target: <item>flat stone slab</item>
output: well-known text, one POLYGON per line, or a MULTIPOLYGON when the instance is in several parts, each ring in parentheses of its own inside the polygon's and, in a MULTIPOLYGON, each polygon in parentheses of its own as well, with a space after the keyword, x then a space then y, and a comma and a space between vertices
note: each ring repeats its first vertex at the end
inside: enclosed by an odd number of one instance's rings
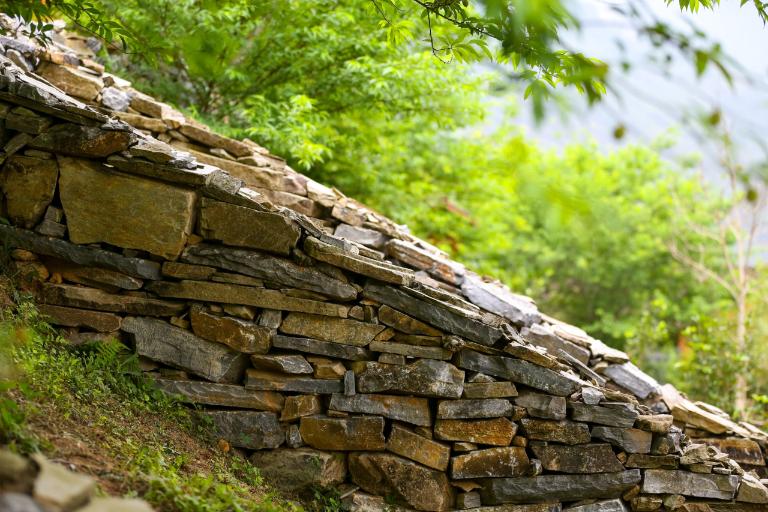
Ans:
POLYGON ((302 375, 293 375, 248 368, 246 371, 245 388, 255 390, 326 394, 343 392, 343 380, 317 379, 302 375))
POLYGON ((223 345, 204 340, 185 330, 153 318, 141 317, 125 317, 120 329, 133 335, 138 354, 191 372, 213 382, 230 383, 239 382, 248 363, 248 356, 234 351, 223 345))
POLYGON ((627 490, 640 483, 641 479, 641 473, 638 469, 620 472, 584 475, 543 475, 534 477, 489 479, 482 482, 481 495, 484 503, 493 505, 507 503, 532 503, 552 501, 576 501, 584 499, 595 499, 618 498, 627 490))
POLYGON ((755 466, 765 466, 766 463, 759 445, 753 440, 733 437, 727 438, 707 438, 697 439, 697 442, 702 442, 715 447, 727 454, 732 459, 741 464, 747 464, 755 466))
POLYGON ((735 475, 722 475, 693 473, 685 471, 653 469, 645 471, 641 492, 652 494, 677 494, 694 497, 727 500, 733 499, 739 483, 739 477, 735 475))
POLYGON ((369 349, 375 352, 397 354, 409 357, 414 357, 441 360, 450 360, 454 354, 450 351, 441 347, 419 346, 389 341, 372 341, 369 345, 369 349))
POLYGON ((312 365, 301 355, 280 354, 276 355, 251 355, 251 361, 254 367, 264 370, 297 375, 309 375, 314 373, 312 365))
POLYGON ((379 321, 386 325, 394 328, 404 333, 413 335, 434 336, 441 336, 442 332, 435 328, 408 315, 383 304, 378 311, 378 315, 379 321))
POLYGON ((458 400, 442 400, 438 402, 437 418, 442 419, 468 419, 491 418, 509 416, 514 412, 514 407, 509 400, 503 399, 462 399, 458 400))
POLYGON ((44 283, 42 290, 43 303, 56 305, 144 316, 170 316, 182 313, 186 308, 186 304, 178 302, 110 293, 99 289, 73 285, 63 284, 44 283))
POLYGON ((452 457, 451 462, 451 478, 456 479, 485 478, 514 477, 525 475, 530 469, 530 462, 525 449, 521 447, 500 447, 473 451, 466 454, 452 457))
POLYGON ((121 323, 121 318, 117 315, 110 313, 58 306, 52 305, 42 304, 38 306, 38 311, 51 323, 55 325, 74 327, 85 327, 98 332, 113 332, 119 330, 121 323))
POLYGON ((180 396, 185 400, 193 403, 218 406, 233 407, 276 412, 280 412, 284 405, 284 399, 281 394, 269 391, 259 391, 249 390, 242 386, 225 384, 218 384, 199 381, 190 381, 157 379, 153 381, 155 385, 168 394, 180 396))
POLYGON ((564 397, 560 396, 553 396, 545 394, 528 391, 521 391, 514 401, 516 405, 523 407, 527 410, 529 416, 540 418, 560 420, 565 419, 566 415, 566 401, 564 397))
POLYGON ((594 503, 571 507, 563 510, 567 512, 629 512, 629 510, 621 499, 613 499, 609 500, 599 501, 594 503))
POLYGON ((610 365, 603 370, 603 374, 610 378, 617 385, 629 391, 639 399, 645 399, 652 395, 660 393, 661 387, 657 381, 645 373, 632 363, 627 362, 620 365, 610 365))
POLYGON ((311 257, 334 266, 381 281, 401 285, 411 285, 414 280, 414 273, 409 269, 386 262, 348 253, 339 248, 309 236, 304 243, 304 249, 311 257))
POLYGON ((257 467, 264 478, 281 490, 288 492, 297 492, 309 490, 316 487, 325 488, 340 484, 344 481, 347 471, 346 458, 343 453, 329 453, 309 448, 289 449, 282 448, 275 450, 254 452, 249 459, 252 464, 257 467))
POLYGON ((506 357, 485 355, 469 350, 461 350, 454 359, 456 365, 467 370, 475 371, 502 378, 537 389, 556 396, 569 396, 581 388, 582 383, 578 378, 556 371, 538 366, 527 361, 506 357))
POLYGON ((572 420, 599 424, 602 425, 629 428, 635 424, 638 414, 634 406, 623 403, 604 403, 600 405, 590 405, 578 402, 574 402, 568 405, 572 420))
POLYGON ((542 420, 523 418, 521 422, 524 434, 530 439, 544 441, 563 443, 571 445, 589 443, 591 439, 589 426, 583 423, 579 423, 565 420, 564 421, 542 420))
POLYGON ((591 435, 594 438, 606 441, 620 448, 628 453, 646 454, 650 452, 653 437, 651 433, 633 428, 627 428, 600 426, 592 427, 591 435))
POLYGON ((390 496, 397 502, 418 510, 431 511, 446 511, 452 509, 454 502, 454 492, 444 472, 431 469, 404 458, 388 453, 351 453, 349 457, 349 470, 353 482, 367 492, 381 496, 390 496))
POLYGON ((321 271, 317 267, 300 265, 288 259, 257 251, 205 244, 198 244, 186 248, 182 255, 182 260, 189 263, 220 268, 266 281, 286 286, 320 293, 338 300, 347 301, 357 297, 357 290, 349 283, 336 279, 321 271))
POLYGON ((287 350, 291 350, 346 360, 359 361, 371 360, 372 354, 365 348, 311 339, 276 335, 272 340, 273 347, 287 350))
POLYGON ((238 318, 214 315, 208 312, 202 307, 198 305, 193 305, 190 311, 191 328, 196 335, 208 340, 224 344, 237 351, 249 354, 266 354, 269 350, 274 330, 238 318))
POLYGON ((387 450, 403 457, 413 460, 431 468, 441 471, 445 471, 449 464, 451 449, 448 445, 434 441, 411 431, 397 424, 393 424, 386 446, 387 450))
POLYGON ((371 393, 390 392, 410 394, 421 396, 443 398, 459 398, 462 393, 464 377, 464 372, 447 362, 422 359, 408 365, 389 365, 373 362, 367 363, 364 371, 358 375, 357 388, 360 393, 371 393))
POLYGON ((350 396, 339 394, 333 394, 329 406, 329 410, 361 414, 377 415, 419 426, 431 427, 431 413, 428 399, 424 398, 409 397, 392 395, 366 394, 357 394, 350 396))
POLYGON ((229 410, 225 411, 207 411, 206 413, 212 420, 216 429, 217 435, 237 447, 256 450, 277 448, 284 442, 285 436, 284 432, 278 421, 277 414, 270 412, 264 412, 229 410))
POLYGON ((497 398, 514 397, 519 394, 514 384, 508 381, 500 381, 496 382, 464 383, 463 397, 472 399, 485 398, 497 398))
POLYGON ((352 319, 332 318, 302 313, 289 313, 283 321, 280 327, 280 331, 286 334, 332 342, 357 346, 364 346, 369 344, 386 326, 357 321, 352 319))
POLYGON ((120 247, 143 250, 170 260, 175 260, 180 254, 192 229, 196 199, 196 192, 164 183, 111 172, 95 162, 68 158, 59 158, 60 169, 59 192, 66 217, 70 240, 77 244, 104 242, 120 247))
POLYGON ((578 445, 567 445, 553 444, 531 443, 530 448, 534 454, 541 462, 544 469, 548 471, 554 471, 564 473, 590 474, 597 473, 612 473, 622 471, 624 468, 612 450, 610 444, 601 443, 578 445))
POLYGON ((501 316, 517 324, 528 326, 541 321, 541 315, 535 305, 528 298, 514 294, 505 287, 494 283, 486 283, 476 274, 468 272, 462 284, 462 291, 469 299, 473 303, 485 309, 501 316))
POLYGON ((373 416, 363 416, 344 418, 331 418, 323 416, 310 416, 301 418, 300 431, 302 438, 307 445, 321 450, 342 451, 372 451, 385 449, 384 427, 385 423, 383 417, 373 416))
POLYGON ((465 420, 436 420, 434 427, 434 433, 437 438, 442 440, 475 443, 497 446, 509 446, 517 430, 517 425, 506 418, 495 418, 493 419, 465 420))

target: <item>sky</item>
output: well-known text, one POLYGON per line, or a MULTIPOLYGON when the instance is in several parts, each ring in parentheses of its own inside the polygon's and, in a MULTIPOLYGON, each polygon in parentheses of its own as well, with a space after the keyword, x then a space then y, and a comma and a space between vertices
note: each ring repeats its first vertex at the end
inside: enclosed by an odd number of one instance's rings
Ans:
POLYGON ((756 139, 768 145, 768 27, 764 26, 750 4, 740 9, 738 0, 726 0, 713 11, 682 13, 676 3, 669 6, 662 0, 644 0, 643 5, 649 8, 662 20, 680 28, 689 29, 689 23, 693 23, 707 34, 711 41, 721 43, 724 52, 735 60, 734 69, 744 69, 746 73, 737 72, 733 87, 714 69, 710 69, 701 77, 697 79, 692 63, 683 59, 676 59, 667 77, 658 71, 660 67, 648 61, 647 56, 650 47, 622 17, 613 12, 611 5, 625 6, 626 1, 574 0, 575 10, 584 21, 582 31, 566 33, 565 40, 588 55, 613 63, 620 61, 621 55, 615 42, 620 40, 633 67, 628 74, 619 73, 615 82, 619 95, 609 93, 608 99, 591 109, 579 98, 571 102, 575 110, 566 118, 551 113, 539 127, 534 122, 527 107, 523 103, 517 122, 525 127, 526 132, 544 146, 558 148, 569 142, 595 140, 602 148, 636 142, 650 143, 661 136, 675 135, 676 144, 664 153, 670 158, 697 153, 701 155, 701 166, 707 176, 716 179, 719 154, 715 145, 696 138, 681 120, 687 115, 719 109, 730 132, 739 143, 739 157, 746 163, 766 156, 756 139), (612 134, 619 123, 626 127, 625 136, 617 141, 612 134))

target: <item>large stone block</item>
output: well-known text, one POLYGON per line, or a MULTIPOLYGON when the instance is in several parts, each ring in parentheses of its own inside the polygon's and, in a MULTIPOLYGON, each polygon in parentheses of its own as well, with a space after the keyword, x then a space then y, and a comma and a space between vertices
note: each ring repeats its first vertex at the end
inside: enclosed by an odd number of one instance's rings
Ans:
POLYGON ((60 170, 59 190, 66 217, 71 241, 78 244, 105 242, 119 247, 144 250, 167 259, 176 259, 183 249, 192 228, 196 198, 195 192, 159 182, 111 172, 94 162, 67 158, 59 158, 60 170))
POLYGON ((442 400, 438 403, 437 418, 442 419, 468 419, 491 418, 509 416, 514 412, 514 407, 509 400, 496 398, 490 399, 473 399, 451 400, 442 400))
POLYGON ((622 471, 624 468, 614 453, 610 445, 601 443, 578 445, 567 445, 532 443, 530 447, 534 454, 541 462, 544 470, 566 473, 610 473, 622 471))
POLYGON ((272 341, 274 347, 283 349, 296 351, 342 359, 357 361, 371 360, 372 354, 365 348, 311 339, 276 335, 272 341))
POLYGON ((735 475, 722 475, 693 473, 685 471, 653 469, 645 471, 642 487, 642 492, 652 494, 678 494, 687 496, 728 500, 733 498, 736 492, 739 481, 739 477, 735 475))
POLYGON ((269 351, 273 330, 247 321, 231 317, 218 316, 208 313, 202 306, 192 306, 190 316, 192 328, 196 335, 208 340, 224 344, 237 351, 249 354, 265 354, 269 351))
POLYGON ((501 447, 473 451, 467 454, 456 456, 451 459, 451 478, 456 479, 483 478, 513 477, 525 475, 530 469, 530 463, 524 447, 501 447))
POLYGON ((335 394, 330 399, 329 410, 361 414, 377 415, 419 426, 431 427, 431 416, 429 400, 422 398, 388 395, 368 394, 357 394, 350 396, 335 394))
POLYGON ((166 393, 180 397, 186 401, 197 404, 242 408, 275 412, 280 412, 284 405, 284 399, 281 394, 270 391, 254 391, 238 385, 220 384, 198 381, 155 379, 154 384, 166 393))
POLYGON ((517 430, 517 425, 506 418, 495 418, 493 419, 467 420, 436 420, 434 427, 434 433, 437 438, 443 440, 474 443, 498 446, 509 446, 517 430))
POLYGON ((597 426, 592 429, 591 433, 592 437, 598 439, 606 441, 620 448, 628 453, 646 454, 650 452, 652 441, 652 434, 635 428, 625 428, 601 426, 597 426))
POLYGON ((599 405, 591 405, 583 403, 575 402, 569 405, 572 419, 579 421, 599 424, 609 426, 628 428, 633 426, 638 416, 638 414, 634 406, 624 403, 603 403, 599 405))
POLYGON ((453 508, 454 492, 444 472, 430 469, 411 461, 389 453, 354 453, 349 455, 349 469, 352 481, 366 491, 381 496, 390 496, 397 502, 418 510, 429 511, 445 511, 453 508))
POLYGON ((209 411, 205 413, 211 418, 216 429, 217 435, 237 447, 256 450, 277 448, 284 442, 285 436, 284 432, 278 421, 277 415, 272 412, 263 412, 231 410, 223 411, 209 411))
POLYGON ((367 363, 365 369, 358 377, 358 391, 364 393, 395 392, 429 397, 450 398, 459 398, 462 393, 464 377, 464 372, 452 365, 442 361, 423 359, 408 365, 390 365, 373 362, 367 363))
POLYGON ((218 240, 227 245, 259 249, 280 254, 287 255, 296 244, 301 234, 301 229, 285 216, 276 213, 262 212, 247 208, 205 198, 201 202, 198 229, 201 235, 207 239, 218 240))
POLYGON ((279 330, 284 333, 331 342, 359 346, 364 346, 371 342, 385 327, 380 325, 362 322, 350 319, 332 318, 301 313, 290 313, 283 321, 279 330))
POLYGON ((42 300, 47 304, 89 309, 146 316, 172 316, 182 313, 186 308, 186 304, 137 296, 114 294, 95 288, 63 284, 44 283, 42 293, 42 300))
POLYGON ((544 441, 563 443, 572 445, 577 444, 589 443, 591 439, 589 428, 587 424, 566 421, 538 420, 534 419, 524 418, 521 421, 524 433, 529 439, 544 441))
POLYGON ((299 492, 341 484, 345 479, 347 470, 345 454, 341 453, 328 453, 308 448, 288 449, 282 449, 255 452, 250 458, 251 463, 259 468, 261 475, 276 487, 286 492, 299 492))
POLYGON ((65 65, 56 64, 49 62, 42 62, 40 66, 36 69, 36 73, 43 77, 66 93, 79 98, 89 101, 93 101, 97 96, 104 86, 103 80, 99 77, 73 67, 65 65))
POLYGON ((560 420, 565 419, 566 415, 566 401, 564 397, 526 391, 520 391, 518 396, 514 401, 516 405, 523 407, 527 410, 529 416, 540 418, 560 420))
POLYGON ((102 158, 114 153, 125 151, 136 139, 135 135, 131 132, 119 130, 108 130, 93 126, 86 126, 78 124, 64 123, 52 127, 29 142, 28 147, 49 152, 59 155, 67 155, 76 157, 95 158, 102 158))
POLYGON ((183 369, 214 382, 230 383, 239 382, 248 363, 247 355, 235 352, 223 345, 204 340, 185 330, 156 319, 143 317, 126 317, 122 323, 121 329, 133 335, 139 355, 183 369))
POLYGON ((385 449, 384 426, 384 418, 375 416, 361 416, 345 418, 332 418, 321 416, 310 416, 301 418, 300 431, 302 438, 307 445, 322 450, 335 450, 352 451, 365 450, 369 451, 385 449))
POLYGON ((0 175, 0 182, 5 198, 6 211, 8 218, 13 224, 30 230, 42 219, 47 208, 54 197, 58 176, 58 166, 55 160, 46 160, 15 155, 7 160, 0 175))
POLYGON ((639 469, 621 472, 583 475, 545 475, 523 478, 510 478, 488 479, 483 482, 481 492, 483 503, 490 504, 515 503, 535 503, 557 501, 574 501, 590 499, 618 498, 627 490, 641 482, 641 473, 639 469))
POLYGON ((444 471, 447 469, 450 457, 451 450, 449 446, 432 440, 411 431, 395 423, 392 427, 386 447, 388 451, 415 461, 437 470, 444 471))

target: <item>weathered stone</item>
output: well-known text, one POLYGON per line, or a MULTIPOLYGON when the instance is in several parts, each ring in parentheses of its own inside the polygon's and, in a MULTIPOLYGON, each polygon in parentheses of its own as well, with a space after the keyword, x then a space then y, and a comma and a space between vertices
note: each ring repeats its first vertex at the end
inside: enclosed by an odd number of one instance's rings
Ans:
POLYGON ((571 445, 589 443, 591 438, 588 425, 565 420, 561 421, 541 420, 523 418, 521 421, 524 433, 530 439, 563 443, 571 445))
POLYGON ((399 354, 404 356, 440 360, 451 360, 453 353, 449 350, 440 347, 435 347, 415 346, 413 345, 388 341, 372 341, 369 345, 369 349, 374 352, 399 354))
POLYGON ((163 263, 161 272, 165 276, 181 279, 202 280, 207 280, 213 277, 216 272, 214 267, 177 262, 167 261, 163 263))
POLYGON ((284 433, 278 421, 277 415, 272 412, 263 412, 231 410, 223 411, 207 411, 206 414, 211 418, 216 429, 217 435, 237 447, 256 450, 278 448, 284 441, 284 433))
POLYGON ((467 442, 497 446, 508 446, 517 431, 517 425, 506 418, 496 418, 494 419, 470 420, 436 420, 434 427, 434 433, 437 438, 442 440, 467 442))
POLYGON ((733 437, 727 438, 705 438, 697 439, 697 442, 702 442, 717 448, 722 452, 726 453, 731 459, 741 464, 746 464, 756 466, 765 466, 766 463, 759 445, 753 440, 733 437))
POLYGON ((299 395, 297 396, 290 396, 285 399, 285 404, 279 421, 288 422, 293 421, 305 416, 310 416, 322 413, 322 405, 317 395, 299 395))
POLYGON ((70 239, 77 244, 104 242, 124 248, 145 250, 168 259, 176 259, 182 251, 192 227, 196 194, 192 191, 181 189, 162 183, 109 172, 94 162, 60 157, 60 173, 59 188, 62 202, 67 219, 70 239))
POLYGON ((325 341, 358 346, 364 346, 371 342, 377 334, 383 330, 384 326, 362 322, 350 319, 330 318, 320 316, 298 313, 290 313, 283 321, 280 327, 281 332, 325 341))
POLYGON ((45 512, 45 510, 33 500, 31 496, 14 492, 5 492, 0 495, 0 509, 4 512, 45 512))
POLYGON ((184 330, 157 319, 142 317, 126 317, 122 323, 121 329, 133 335, 138 354, 188 371, 214 382, 230 383, 239 382, 248 363, 248 356, 233 351, 223 345, 206 341, 184 330))
POLYGON ((231 407, 277 412, 283 410, 285 400, 282 395, 276 392, 247 390, 245 387, 237 385, 219 384, 197 381, 191 381, 156 379, 153 383, 166 393, 182 397, 186 401, 197 404, 231 407))
POLYGON ((291 287, 317 292, 330 297, 344 301, 356 298, 358 292, 352 285, 330 276, 315 267, 299 265, 287 259, 277 257, 264 253, 249 250, 232 248, 203 244, 187 247, 181 259, 187 262, 217 267, 260 279, 291 287))
POLYGON ((673 432, 663 435, 655 435, 652 444, 651 453, 655 455, 666 455, 670 453, 677 453, 681 451, 682 433, 678 430, 677 432, 673 432))
POLYGON ((32 457, 39 467, 39 472, 33 486, 32 496, 44 509, 65 512, 72 511, 86 504, 96 489, 96 481, 87 476, 71 472, 64 467, 46 460, 43 456, 38 454, 32 457))
POLYGON ((622 403, 603 403, 600 405, 590 405, 583 403, 575 402, 568 405, 571 412, 571 416, 574 420, 610 426, 628 428, 634 425, 638 414, 635 407, 630 404, 622 403))
POLYGON ((304 243, 304 250, 312 257, 318 260, 352 272, 376 279, 380 281, 401 285, 410 285, 414 280, 413 273, 408 269, 389 263, 345 252, 341 249, 309 236, 304 243))
POLYGON ((171 127, 177 128, 184 124, 186 120, 182 114, 166 104, 158 101, 142 93, 134 93, 131 97, 130 107, 137 111, 157 119, 161 119, 171 127))
POLYGON ((45 236, 57 238, 64 238, 66 234, 66 227, 64 224, 58 223, 45 219, 44 219, 35 227, 35 231, 40 234, 45 236))
POLYGON ((299 375, 291 375, 280 373, 253 369, 249 368, 246 371, 245 387, 249 389, 275 391, 307 393, 327 394, 343 392, 343 384, 341 380, 316 379, 299 375))
POLYGON ((289 492, 298 492, 338 485, 344 481, 346 474, 346 459, 343 453, 328 453, 308 448, 299 449, 283 449, 255 452, 250 458, 250 462, 259 469, 262 476, 271 483, 281 490, 289 492))
POLYGON ((631 508, 633 512, 652 512, 661 508, 662 504, 662 498, 654 496, 639 496, 631 499, 631 508))
POLYGON ((303 352, 336 358, 357 361, 362 361, 371 360, 371 352, 364 348, 330 342, 321 341, 312 339, 275 335, 272 340, 273 347, 278 348, 303 352))
POLYGON ((514 400, 515 404, 526 408, 529 416, 540 418, 561 420, 566 418, 566 401, 564 397, 557 397, 549 395, 527 391, 520 391, 518 397, 514 400))
POLYGON ((49 152, 59 155, 90 158, 101 158, 127 149, 135 140, 135 136, 131 132, 115 130, 107 130, 96 127, 66 123, 56 125, 27 143, 30 148, 49 152))
POLYGON ((679 421, 715 434, 723 434, 729 431, 741 436, 748 438, 750 437, 750 431, 733 421, 726 415, 719 414, 698 405, 685 398, 670 384, 667 384, 662 387, 662 398, 669 409, 675 420, 679 421))
POLYGON ((663 434, 669 432, 669 431, 673 424, 673 416, 666 414, 657 414, 653 415, 642 415, 638 416, 635 425, 636 427, 650 432, 663 434))
POLYGON ((382 496, 391 496, 397 502, 419 510, 430 511, 441 511, 450 510, 454 503, 454 493, 444 472, 430 469, 408 460, 389 453, 354 453, 349 455, 349 470, 353 482, 368 492, 382 496))
POLYGON ((566 473, 606 473, 619 472, 623 470, 623 466, 614 453, 610 445, 601 443, 578 445, 568 445, 532 443, 530 447, 534 454, 541 462, 545 470, 566 473))
POLYGON ((495 398, 514 397, 518 395, 517 389, 515 388, 514 384, 508 381, 498 381, 500 382, 476 383, 464 383, 463 396, 467 398, 495 398))
POLYGON ((426 297, 412 290, 408 292, 389 286, 370 282, 366 284, 363 294, 368 298, 375 300, 398 310, 407 311, 410 315, 430 324, 464 337, 472 341, 485 345, 491 345, 501 337, 501 330, 485 324, 468 316, 461 310, 446 303, 441 306, 426 300, 426 297))
POLYGON ((462 510, 477 508, 479 508, 482 504, 481 498, 479 492, 473 491, 458 494, 456 498, 456 508, 462 510))
POLYGON ((508 504, 493 506, 486 506, 475 509, 474 512, 561 512, 562 508, 560 503, 544 503, 542 504, 508 504))
POLYGON ((265 370, 274 371, 291 374, 313 374, 313 368, 302 355, 251 355, 251 361, 254 367, 265 370))
POLYGON ((218 240, 227 245, 259 249, 280 254, 289 254, 298 241, 301 231, 291 220, 284 216, 276 213, 262 212, 243 207, 204 198, 201 203, 198 228, 202 236, 207 239, 218 240))
POLYGON ((370 394, 357 394, 350 396, 335 394, 330 399, 329 410, 341 411, 352 413, 376 415, 420 426, 431 426, 431 414, 428 400, 423 398, 370 394))
POLYGON ((322 379, 340 379, 345 377, 347 370, 343 363, 330 359, 315 356, 311 356, 307 359, 312 365, 315 378, 322 379))
POLYGON ((85 327, 100 332, 112 332, 118 330, 121 324, 121 317, 113 314, 66 307, 42 304, 38 306, 39 313, 46 317, 55 325, 74 327, 85 327))
POLYGON ((388 239, 385 235, 376 230, 348 225, 348 224, 341 223, 336 228, 334 234, 337 237, 343 238, 357 243, 378 249, 382 248, 388 239))
POLYGON ((365 450, 385 450, 384 425, 384 418, 376 416, 365 416, 342 418, 332 418, 320 416, 301 417, 300 430, 304 442, 311 447, 323 450, 342 450, 346 451, 365 450))
POLYGON ((604 393, 597 389, 592 387, 584 387, 581 392, 584 403, 590 405, 597 405, 606 398, 605 397, 604 393))
POLYGON ((508 400, 495 398, 497 399, 471 399, 449 400, 442 400, 438 402, 437 419, 467 419, 492 418, 508 416, 512 414, 514 407, 508 400))
POLYGON ((42 298, 45 303, 71 307, 92 309, 96 310, 147 316, 171 316, 176 315, 184 311, 187 305, 180 303, 129 295, 112 294, 99 289, 72 285, 46 283, 43 288, 42 298))
POLYGON ((43 62, 36 68, 35 72, 66 93, 73 96, 89 101, 93 101, 104 86, 102 79, 92 74, 70 66, 54 64, 49 62, 43 62))
POLYGON ((249 354, 265 354, 269 351, 271 339, 274 330, 260 326, 254 323, 235 318, 218 316, 208 313, 203 307, 195 305, 190 309, 190 316, 193 333, 202 338, 224 344, 237 351, 249 354))
POLYGON ((756 477, 749 473, 747 473, 742 476, 736 497, 736 501, 740 502, 762 504, 768 504, 768 488, 756 477))
POLYGON ((64 280, 84 285, 100 288, 110 292, 116 292, 120 290, 139 290, 143 285, 143 281, 123 273, 107 269, 92 267, 84 267, 57 260, 46 260, 47 265, 52 272, 58 272, 64 280))
POLYGON ((262 308, 304 312, 329 316, 346 317, 348 310, 346 306, 287 296, 279 291, 247 286, 207 282, 183 280, 179 282, 156 281, 146 286, 148 290, 163 297, 187 299, 208 302, 248 305, 262 308))
POLYGON ((639 469, 621 472, 584 475, 544 475, 535 477, 519 478, 487 479, 483 484, 481 495, 485 504, 542 502, 559 500, 576 501, 584 499, 617 498, 626 490, 639 483, 642 477, 639 469))
POLYGON ((29 229, 35 226, 43 217, 54 196, 58 175, 58 166, 55 160, 46 160, 15 155, 7 160, 0 175, 0 184, 5 195, 5 206, 8 218, 15 225, 29 229))
POLYGON ((465 270, 463 266, 446 258, 441 254, 436 254, 421 248, 412 243, 396 239, 386 242, 385 249, 388 255, 410 266, 427 272, 436 278, 448 283, 456 285, 461 283, 465 270))
POLYGON ((463 455, 452 457, 451 462, 451 477, 455 479, 509 477, 521 476, 527 473, 530 467, 530 462, 524 448, 518 447, 502 447, 479 450, 463 455))
POLYGON ((606 441, 620 448, 628 453, 635 453, 646 454, 650 452, 652 439, 652 434, 638 429, 600 426, 595 426, 591 432, 592 437, 606 441))
POLYGON ((581 388, 580 380, 571 375, 538 366, 527 361, 505 357, 484 355, 470 350, 463 350, 455 357, 455 364, 461 368, 484 373, 512 381, 559 396, 568 396, 581 388))
POLYGON ((643 399, 660 392, 661 388, 657 381, 643 372, 630 362, 619 365, 610 365, 602 372, 607 376, 617 385, 629 391, 637 397, 643 399))
POLYGON ((368 362, 364 370, 358 377, 358 390, 363 393, 393 392, 411 394, 430 397, 457 398, 461 396, 463 387, 464 373, 451 364, 441 361, 422 359, 406 366, 394 365, 386 365, 374 362, 368 362))
POLYGON ((448 466, 451 451, 449 446, 437 442, 415 433, 395 423, 392 427, 390 435, 386 445, 387 450, 399 455, 423 464, 428 467, 442 471, 446 470, 448 466))
POLYGON ((53 239, 38 235, 32 232, 0 224, 0 238, 10 247, 22 248, 41 255, 56 257, 82 265, 91 266, 99 266, 119 271, 135 277, 146 279, 160 279, 160 267, 158 263, 138 258, 125 257, 105 250, 75 245, 63 240, 53 239))
POLYGON ((584 364, 588 364, 591 354, 589 350, 576 344, 566 340, 555 334, 554 330, 550 325, 537 323, 528 327, 524 327, 520 333, 524 339, 538 346, 546 348, 549 353, 556 357, 562 358, 561 351, 564 352, 584 364))
POLYGON ((112 110, 122 112, 127 110, 130 105, 131 99, 128 93, 114 87, 105 87, 101 92, 102 96, 101 101, 102 105, 112 110))
POLYGON ((628 512, 627 507, 621 499, 612 499, 571 507, 564 510, 567 512, 628 512))
POLYGON ((206 127, 199 126, 195 124, 186 124, 180 127, 180 132, 187 137, 208 146, 221 148, 237 157, 247 156, 253 153, 253 149, 246 143, 222 136, 211 131, 206 127))
POLYGON ((736 492, 739 479, 736 475, 720 475, 700 474, 677 470, 667 470, 653 469, 645 471, 642 487, 642 492, 652 494, 677 494, 695 497, 721 499, 732 499, 736 492))
POLYGON ((344 373, 344 380, 343 378, 344 386, 344 396, 354 396, 356 393, 356 383, 354 371, 349 370, 344 373))
POLYGON ((22 107, 16 107, 10 110, 5 118, 5 128, 11 130, 23 132, 36 135, 46 130, 51 123, 51 119, 26 108, 22 107))
POLYGON ((486 283, 476 274, 468 272, 462 284, 462 291, 473 304, 499 315, 515 323, 527 326, 540 322, 541 316, 536 307, 529 298, 511 293, 508 288, 496 283, 486 283))
POLYGON ((388 306, 384 305, 379 308, 378 313, 379 321, 404 333, 414 335, 435 336, 439 336, 443 335, 440 331, 427 324, 409 316, 388 306))
POLYGON ((625 463, 626 468, 659 469, 677 469, 678 465, 678 457, 674 455, 656 455, 638 454, 634 453, 629 455, 625 463))

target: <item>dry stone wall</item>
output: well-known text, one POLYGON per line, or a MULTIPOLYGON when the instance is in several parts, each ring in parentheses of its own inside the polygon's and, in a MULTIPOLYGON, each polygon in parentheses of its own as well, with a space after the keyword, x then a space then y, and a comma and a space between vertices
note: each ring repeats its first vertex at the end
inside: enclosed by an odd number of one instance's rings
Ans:
POLYGON ((533 301, 471 271, 396 224, 340 193, 302 176, 258 144, 223 137, 106 72, 92 55, 93 42, 59 30, 47 49, 23 39, 0 38, 0 117, 2 121, 2 210, 11 225, 0 225, 0 234, 25 282, 38 295, 41 310, 75 344, 116 337, 135 349, 159 388, 205 408, 222 439, 248 455, 267 477, 292 492, 317 486, 339 486, 349 510, 383 510, 385 505, 426 511, 463 510, 534 512, 593 512, 679 510, 690 512, 767 511, 766 434, 704 403, 693 403, 670 386, 661 386, 618 352, 579 329, 541 313, 533 301))

